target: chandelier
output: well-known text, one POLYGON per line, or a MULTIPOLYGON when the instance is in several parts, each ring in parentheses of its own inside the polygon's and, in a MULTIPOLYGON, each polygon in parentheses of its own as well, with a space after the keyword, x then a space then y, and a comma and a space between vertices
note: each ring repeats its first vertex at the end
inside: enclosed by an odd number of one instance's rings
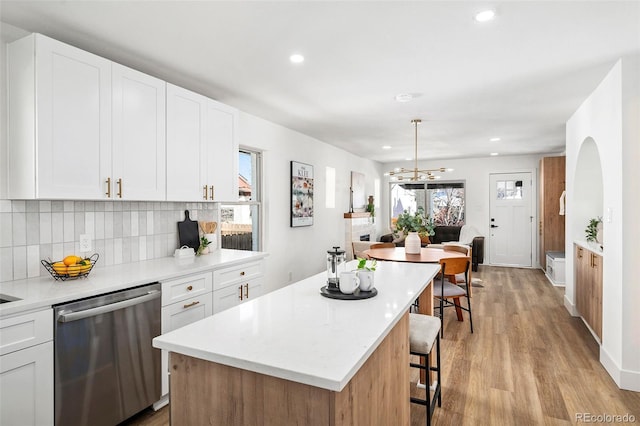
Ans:
POLYGON ((418 169, 418 136, 417 126, 421 123, 422 119, 412 119, 410 122, 414 124, 415 136, 415 145, 414 169, 396 168, 392 171, 385 173, 385 176, 390 176, 391 180, 404 181, 402 180, 415 181, 420 181, 440 179, 440 175, 436 175, 433 173, 442 172, 449 172, 454 170, 452 169, 443 167, 432 169, 418 169))

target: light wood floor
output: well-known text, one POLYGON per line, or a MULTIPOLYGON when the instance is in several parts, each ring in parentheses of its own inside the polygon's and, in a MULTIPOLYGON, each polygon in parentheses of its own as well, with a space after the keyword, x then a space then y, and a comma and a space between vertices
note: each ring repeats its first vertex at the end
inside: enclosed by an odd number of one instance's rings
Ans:
MULTIPOLYGON (((563 306, 563 288, 553 288, 540 270, 505 268, 481 266, 474 277, 482 279, 483 288, 474 288, 472 307, 474 315, 474 334, 470 334, 467 314, 464 322, 456 321, 454 309, 447 309, 444 324, 444 339, 442 343, 443 381, 442 387, 443 407, 436 407, 433 418, 433 425, 565 425, 579 423, 577 416, 580 412, 595 415, 634 415, 636 423, 640 423, 640 393, 619 390, 613 381, 598 361, 598 345, 580 319, 571 317, 563 306)), ((169 424, 169 409, 166 407, 156 413, 145 412, 130 421, 129 425, 164 426, 169 424)), ((425 407, 411 404, 411 426, 425 425, 425 407)), ((419 395, 418 391, 412 385, 412 393, 419 395)), ((417 370, 412 378, 417 381, 417 370)))

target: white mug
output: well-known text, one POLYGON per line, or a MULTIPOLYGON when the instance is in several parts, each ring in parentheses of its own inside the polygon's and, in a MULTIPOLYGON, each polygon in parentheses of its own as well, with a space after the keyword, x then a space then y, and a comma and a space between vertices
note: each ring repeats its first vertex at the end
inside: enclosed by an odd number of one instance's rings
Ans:
POLYGON ((361 291, 369 291, 373 290, 374 286, 374 276, 375 272, 364 269, 357 270, 358 277, 360 282, 359 287, 361 291))
POLYGON ((340 291, 344 294, 351 294, 358 288, 360 281, 355 271, 347 271, 341 273, 339 279, 339 287, 340 291))

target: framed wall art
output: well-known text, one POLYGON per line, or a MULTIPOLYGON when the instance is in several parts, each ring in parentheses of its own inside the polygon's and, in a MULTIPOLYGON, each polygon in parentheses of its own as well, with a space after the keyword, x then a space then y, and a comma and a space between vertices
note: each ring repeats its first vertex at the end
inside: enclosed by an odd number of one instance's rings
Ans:
POLYGON ((290 226, 294 227, 309 226, 313 225, 314 210, 313 201, 314 183, 313 166, 295 161, 291 161, 291 193, 290 226))

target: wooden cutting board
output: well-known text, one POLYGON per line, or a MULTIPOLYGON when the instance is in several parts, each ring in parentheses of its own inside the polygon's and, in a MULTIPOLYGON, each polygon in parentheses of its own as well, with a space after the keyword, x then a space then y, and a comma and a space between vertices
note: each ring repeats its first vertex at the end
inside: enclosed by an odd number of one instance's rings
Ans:
POLYGON ((184 221, 177 223, 178 227, 179 239, 180 248, 185 245, 192 248, 197 252, 200 244, 199 239, 198 222, 190 219, 189 211, 185 209, 185 217, 184 221))

